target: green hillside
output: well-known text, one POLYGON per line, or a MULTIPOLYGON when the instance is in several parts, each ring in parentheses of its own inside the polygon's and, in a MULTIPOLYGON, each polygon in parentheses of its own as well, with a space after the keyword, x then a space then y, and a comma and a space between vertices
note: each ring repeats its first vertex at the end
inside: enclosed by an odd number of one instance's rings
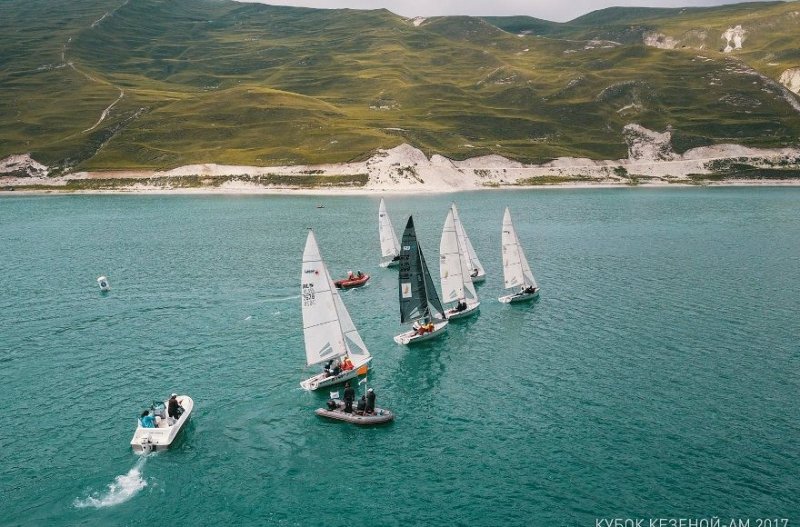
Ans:
POLYGON ((132 0, 67 2, 63 0, 5 0, 0 30, 0 156, 30 152, 36 160, 63 169, 165 168, 204 162, 256 165, 338 162, 364 158, 375 150, 407 142, 426 151, 460 159, 494 152, 521 161, 542 161, 561 156, 619 159, 627 154, 620 130, 631 121, 659 131, 671 126, 676 150, 728 141, 766 148, 798 144, 800 117, 774 82, 787 67, 800 65, 795 39, 800 26, 797 3, 742 4, 717 8, 671 9, 607 9, 561 24, 524 17, 438 17, 417 25, 385 10, 318 10, 212 0, 132 0), (739 24, 748 32, 742 48, 723 54, 722 31, 739 24), (643 45, 646 34, 657 34, 680 41, 672 50, 643 45))

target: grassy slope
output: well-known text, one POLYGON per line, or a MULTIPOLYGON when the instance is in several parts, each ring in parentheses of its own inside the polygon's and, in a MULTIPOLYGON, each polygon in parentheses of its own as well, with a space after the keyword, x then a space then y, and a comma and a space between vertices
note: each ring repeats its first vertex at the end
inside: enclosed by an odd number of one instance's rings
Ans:
POLYGON ((0 156, 30 151, 45 163, 97 169, 175 166, 190 163, 272 164, 336 162, 362 158, 375 149, 410 142, 426 151, 461 158, 493 152, 524 161, 539 161, 567 155, 600 158, 624 157, 626 150, 620 131, 629 121, 660 130, 672 125, 677 149, 728 141, 760 146, 795 145, 800 129, 798 115, 757 77, 735 73, 735 65, 715 49, 703 50, 712 61, 697 59, 695 49, 660 50, 640 45, 642 32, 657 31, 697 44, 688 37, 706 30, 706 46, 720 46, 719 33, 740 22, 750 33, 738 57, 776 79, 783 67, 768 65, 794 60, 798 19, 792 17, 793 4, 744 5, 684 10, 655 9, 603 10, 562 25, 524 17, 482 19, 463 17, 435 18, 418 27, 387 11, 316 10, 203 0, 144 0, 68 3, 61 0, 7 1, 14 16, 0 23, 0 156), (126 94, 97 129, 83 133, 118 96, 121 88, 126 94), (36 69, 45 64, 61 64, 61 48, 71 38, 65 57, 77 68, 36 69), (627 43, 606 49, 578 41, 598 38, 627 43), (545 36, 515 36, 525 30, 545 36), (106 11, 113 14, 91 27, 106 11))

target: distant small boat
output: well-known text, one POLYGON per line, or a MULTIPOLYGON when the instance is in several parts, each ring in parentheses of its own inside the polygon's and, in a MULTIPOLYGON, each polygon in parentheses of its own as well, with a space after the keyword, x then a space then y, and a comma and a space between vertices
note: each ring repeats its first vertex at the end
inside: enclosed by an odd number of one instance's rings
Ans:
POLYGON ((101 291, 110 291, 111 287, 109 282, 106 276, 101 276, 97 278, 97 282, 99 287, 101 291))
POLYGON ((505 208, 502 231, 502 251, 504 278, 504 285, 505 289, 518 288, 516 292, 499 298, 499 302, 508 303, 517 302, 535 299, 539 296, 539 288, 521 246, 511 219, 509 209, 505 208))
POLYGON ((394 419, 394 415, 390 410, 376 407, 374 413, 370 414, 360 414, 356 412, 344 412, 345 405, 343 401, 335 400, 336 408, 332 409, 324 408, 319 408, 315 410, 315 414, 322 417, 344 421, 358 425, 375 425, 387 423, 394 419))
POLYGON ((397 266, 399 262, 400 246, 390 219, 386 210, 384 199, 381 199, 379 207, 379 233, 381 253, 380 267, 388 267, 397 266))
POLYGON ((130 443, 134 451, 148 453, 154 450, 163 450, 168 448, 189 419, 193 409, 193 401, 191 397, 184 395, 177 398, 184 411, 176 421, 168 417, 166 409, 169 401, 155 403, 151 408, 151 412, 155 414, 156 428, 149 428, 142 426, 141 420, 138 421, 138 426, 130 443))
POLYGON ((325 206, 321 204, 319 205, 317 205, 316 208, 319 209, 325 208, 325 206))
POLYGON ((360 276, 355 275, 346 279, 338 280, 334 282, 335 287, 339 289, 347 289, 359 287, 365 285, 370 278, 370 275, 366 274, 363 274, 360 276))

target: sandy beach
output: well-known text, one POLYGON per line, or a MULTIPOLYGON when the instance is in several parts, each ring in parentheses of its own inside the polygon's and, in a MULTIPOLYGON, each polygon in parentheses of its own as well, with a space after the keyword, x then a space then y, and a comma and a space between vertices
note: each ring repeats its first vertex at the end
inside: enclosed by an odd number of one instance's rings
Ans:
POLYGON ((11 156, 0 163, 0 189, 39 192, 126 193, 181 193, 345 195, 383 193, 442 193, 492 189, 542 188, 591 188, 629 186, 663 187, 681 185, 800 185, 800 148, 759 149, 730 144, 696 148, 681 154, 672 151, 669 132, 660 133, 630 124, 627 132, 628 158, 617 160, 594 160, 579 158, 561 158, 539 165, 527 165, 494 154, 457 161, 435 154, 429 158, 420 150, 407 144, 379 151, 365 161, 356 163, 285 166, 243 166, 212 164, 188 165, 165 171, 133 171, 74 172, 55 177, 48 176, 48 168, 25 155, 11 156), (782 171, 790 175, 784 178, 775 176, 782 171), (770 171, 770 177, 759 175, 761 171, 770 171))

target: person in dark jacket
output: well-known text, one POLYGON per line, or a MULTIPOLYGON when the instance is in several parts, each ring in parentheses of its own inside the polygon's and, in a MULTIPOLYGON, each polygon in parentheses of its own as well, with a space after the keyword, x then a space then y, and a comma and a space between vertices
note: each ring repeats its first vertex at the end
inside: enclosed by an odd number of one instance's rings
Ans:
POLYGON ((177 399, 177 394, 173 393, 170 398, 168 402, 168 416, 178 420, 184 411, 184 410, 177 399))
POLYGON ((376 396, 374 390, 369 387, 366 399, 366 406, 365 413, 370 414, 374 413, 375 407, 376 396))
POLYGON ((355 390, 351 387, 349 382, 345 383, 344 398, 345 405, 344 412, 349 413, 353 413, 353 403, 355 399, 355 390))
POLYGON ((356 413, 359 415, 363 415, 365 411, 366 407, 366 399, 364 395, 362 395, 357 404, 356 413))

